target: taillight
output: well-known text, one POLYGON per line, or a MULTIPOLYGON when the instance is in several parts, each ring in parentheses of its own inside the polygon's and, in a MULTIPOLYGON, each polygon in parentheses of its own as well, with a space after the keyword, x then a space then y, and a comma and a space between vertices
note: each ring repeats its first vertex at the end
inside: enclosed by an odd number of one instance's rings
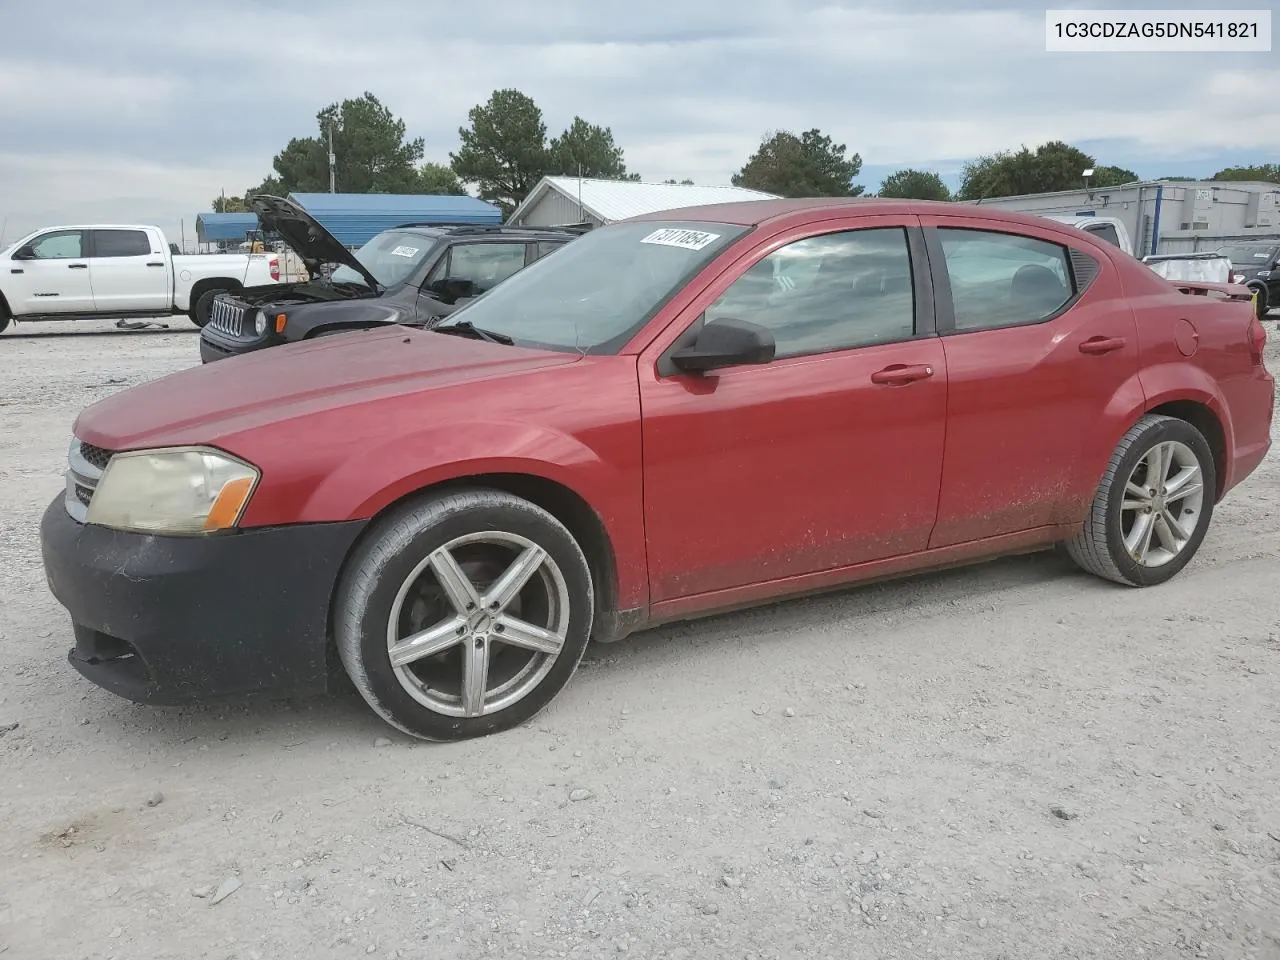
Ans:
POLYGON ((1259 365, 1263 362, 1263 358, 1267 335, 1264 325, 1255 314, 1251 319, 1248 334, 1248 339, 1252 360, 1255 365, 1259 365))
POLYGON ((269 261, 270 274, 272 281, 278 281, 280 278, 279 258, 272 257, 269 261))

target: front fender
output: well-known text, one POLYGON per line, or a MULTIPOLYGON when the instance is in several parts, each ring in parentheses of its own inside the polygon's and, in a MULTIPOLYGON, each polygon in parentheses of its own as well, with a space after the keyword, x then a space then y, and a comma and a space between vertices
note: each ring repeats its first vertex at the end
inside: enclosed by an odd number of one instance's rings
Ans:
POLYGON ((311 338, 320 332, 342 329, 357 329, 401 323, 410 318, 405 312, 393 306, 372 299, 323 302, 303 305, 280 305, 279 310, 288 316, 282 336, 286 342, 295 342, 311 338))
POLYGON ((489 474, 513 474, 535 477, 558 484, 580 498, 600 519, 613 550, 618 580, 618 598, 624 607, 640 605, 647 594, 638 425, 633 444, 623 437, 613 453, 620 458, 613 462, 575 437, 536 425, 517 422, 456 421, 430 426, 358 450, 324 477, 307 499, 298 519, 303 522, 327 522, 371 518, 402 498, 438 484, 489 474))
POLYGON ((604 491, 623 487, 626 481, 621 472, 576 438, 532 424, 497 422, 451 422, 399 436, 378 446, 364 448, 328 474, 309 499, 304 511, 310 519, 341 520, 370 518, 395 501, 422 488, 450 480, 488 473, 524 473, 554 481, 574 491, 604 516, 604 512, 593 501, 604 491))

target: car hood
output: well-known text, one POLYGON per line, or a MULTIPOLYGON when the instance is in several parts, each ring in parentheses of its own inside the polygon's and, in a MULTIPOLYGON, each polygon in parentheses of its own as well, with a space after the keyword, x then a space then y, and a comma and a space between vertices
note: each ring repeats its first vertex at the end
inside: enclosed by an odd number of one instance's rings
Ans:
POLYGON ((496 344, 395 325, 276 347, 195 367, 122 391, 82 410, 73 431, 81 441, 114 451, 187 444, 213 444, 242 431, 372 400, 417 394, 434 389, 513 376, 528 371, 577 362, 580 356, 496 344))
POLYGON ((380 291, 382 287, 350 250, 341 243, 307 212, 297 204, 288 199, 258 194, 247 201, 257 215, 264 230, 277 233, 304 263, 311 275, 315 276, 323 265, 347 266, 356 271, 376 290, 380 291))

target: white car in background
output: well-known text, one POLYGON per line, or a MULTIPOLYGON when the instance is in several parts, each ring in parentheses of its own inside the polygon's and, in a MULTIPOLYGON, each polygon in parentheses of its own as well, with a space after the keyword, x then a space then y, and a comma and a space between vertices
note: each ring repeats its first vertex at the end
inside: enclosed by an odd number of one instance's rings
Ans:
POLYGON ((280 282, 280 257, 276 254, 181 255, 157 226, 113 225, 54 226, 33 232, 0 253, 0 332, 12 321, 34 321, 114 318, 146 318, 185 314, 198 326, 206 324, 214 298, 219 294, 280 282))

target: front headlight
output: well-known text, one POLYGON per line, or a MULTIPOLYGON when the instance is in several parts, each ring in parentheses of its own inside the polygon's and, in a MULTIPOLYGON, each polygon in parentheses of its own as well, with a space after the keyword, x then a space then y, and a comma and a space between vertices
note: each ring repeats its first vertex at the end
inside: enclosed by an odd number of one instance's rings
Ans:
POLYGON ((264 311, 258 310, 256 313, 254 328, 257 335, 262 336, 266 334, 268 322, 264 311))
POLYGON ((237 524, 260 476, 258 469, 222 452, 208 448, 190 447, 116 453, 110 460, 90 500, 85 522, 121 530, 169 534, 197 534, 228 529, 237 524))

